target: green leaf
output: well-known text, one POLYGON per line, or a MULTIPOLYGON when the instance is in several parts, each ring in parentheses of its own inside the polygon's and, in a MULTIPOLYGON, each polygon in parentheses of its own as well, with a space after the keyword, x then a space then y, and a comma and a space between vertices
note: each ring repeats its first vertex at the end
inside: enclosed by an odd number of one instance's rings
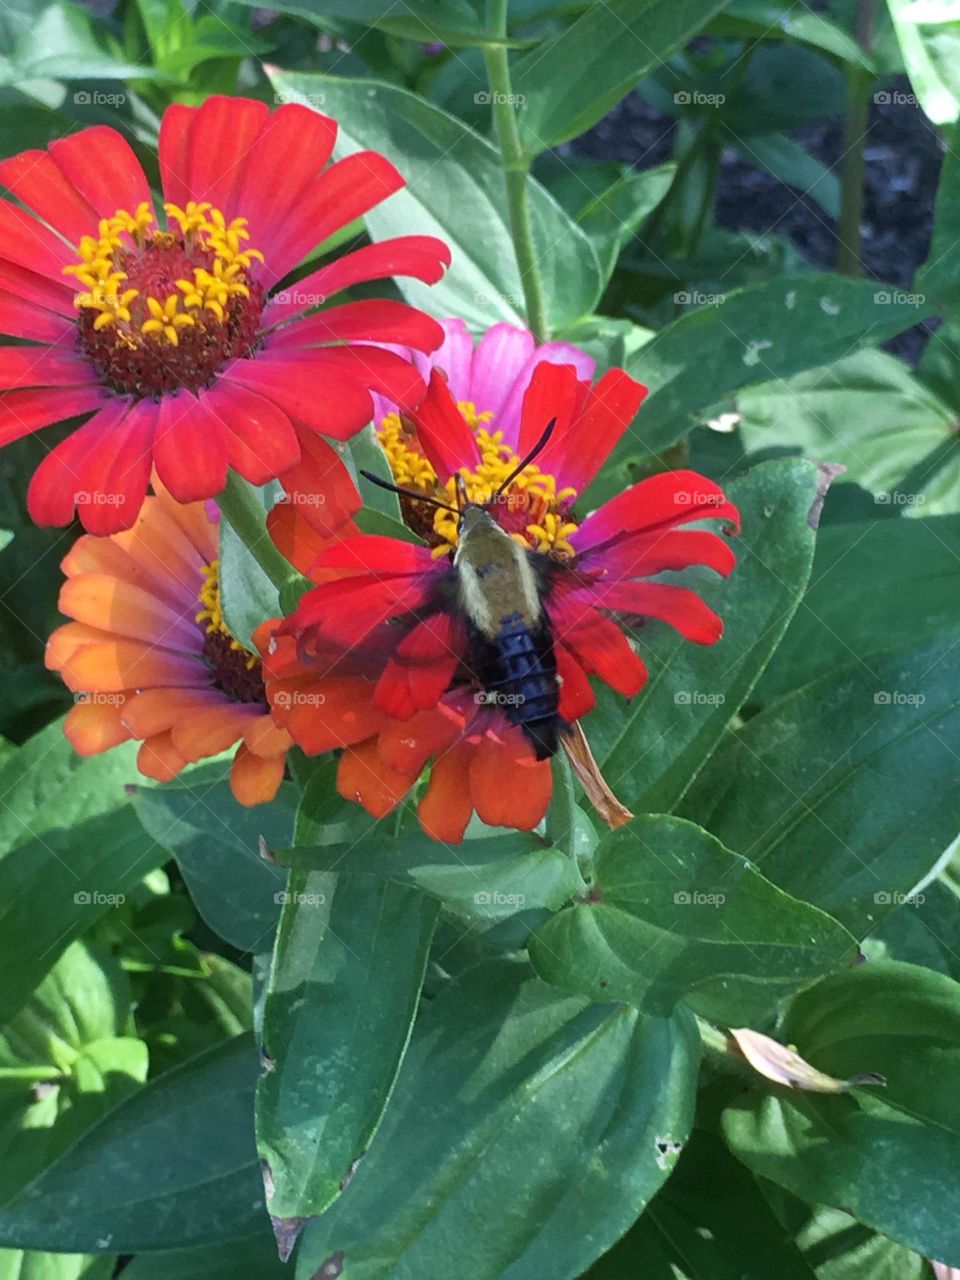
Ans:
MULTIPOLYGON (((92 81, 166 78, 161 71, 147 64, 129 63, 102 45, 90 16, 78 5, 65 3, 48 5, 38 14, 34 8, 30 22, 20 33, 12 52, 10 69, 2 78, 4 84, 43 79, 75 80, 88 84, 92 81)), ((121 91, 117 103, 106 103, 116 107, 127 100, 121 91)), ((90 101, 92 95, 86 90, 86 97, 77 99, 81 103, 90 101)))
POLYGON ((187 1250, 162 1251, 138 1254, 123 1271, 124 1280, 229 1280, 290 1280, 290 1271, 278 1259, 275 1239, 267 1230, 262 1234, 213 1246, 202 1246, 187 1250))
POLYGON ((728 144, 736 148, 750 165, 762 167, 781 181, 793 187, 810 199, 815 200, 830 217, 836 219, 840 210, 840 182, 836 175, 822 162, 812 155, 796 141, 781 133, 754 133, 742 139, 732 134, 728 144))
POLYGON ((133 802, 144 828, 161 849, 176 859, 197 909, 210 928, 242 951, 268 950, 280 912, 280 897, 287 885, 284 871, 260 857, 259 842, 262 837, 269 847, 284 846, 291 840, 296 797, 292 786, 282 785, 274 803, 248 809, 237 802, 218 768, 215 782, 201 782, 188 773, 178 784, 158 788, 139 786, 133 802))
MULTIPOLYGON (((256 652, 252 637, 257 627, 267 619, 281 616, 278 590, 228 520, 220 520, 219 546, 219 580, 221 605, 226 625, 232 637, 252 652, 256 652)), ((274 482, 255 491, 260 497, 266 511, 271 508, 280 491, 279 485, 274 482)))
POLYGON ((0 771, 0 794, 5 797, 0 813, 0 958, 5 973, 0 998, 0 1022, 10 1017, 71 941, 115 906, 144 875, 164 860, 164 851, 148 840, 130 805, 123 786, 137 776, 134 744, 125 744, 103 755, 80 759, 64 737, 58 721, 30 740, 0 771))
POLYGON ((513 87, 520 105, 518 120, 522 143, 530 156, 584 133, 649 73, 661 65, 723 7, 724 0, 614 0, 610 4, 591 5, 558 36, 539 45, 518 61, 513 71, 513 87))
POLYGON ((826 979, 798 997, 789 1010, 780 1036, 820 1069, 845 1078, 860 1070, 877 1071, 888 1080, 885 1089, 858 1089, 836 1096, 791 1093, 781 1088, 752 1092, 726 1109, 723 1130, 736 1155, 752 1170, 809 1201, 843 1206, 859 1221, 921 1252, 955 1265, 960 1263, 960 1222, 948 1209, 960 1191, 960 1120, 955 1083, 960 1059, 960 986, 945 976, 909 965, 875 961, 826 979))
POLYGON ((960 623, 954 603, 960 584, 960 517, 827 525, 818 535, 811 585, 759 685, 757 695, 760 703, 768 702, 852 661, 861 660, 869 666, 873 650, 920 644, 960 631, 960 623))
POLYGON ((819 367, 867 343, 874 344, 924 319, 933 312, 930 304, 921 306, 874 282, 812 272, 802 276, 778 278, 722 295, 716 306, 704 306, 687 313, 659 332, 656 342, 644 347, 628 363, 628 371, 651 387, 651 394, 614 456, 645 451, 656 454, 680 438, 708 407, 748 386, 819 367))
MULTIPOLYGON (((955 414, 916 379, 901 361, 880 351, 868 350, 793 377, 743 391, 736 404, 742 416, 740 432, 745 448, 751 452, 784 448, 846 467, 845 481, 853 480, 875 495, 878 504, 914 514, 926 512, 924 493, 932 469, 922 464, 955 439, 955 414), (916 467, 924 478, 909 487, 907 478, 916 467)), ((893 303, 894 298, 920 297, 886 288, 875 295, 893 303)))
POLYGON ((936 25, 921 25, 908 12, 914 7, 910 0, 887 0, 887 5, 911 86, 924 112, 935 124, 944 125, 956 121, 960 107, 960 79, 955 68, 960 54, 960 30, 955 21, 936 25))
MULTIPOLYGON (((271 81, 284 98, 317 105, 340 121, 339 150, 343 154, 370 147, 389 155, 406 179, 407 187, 365 217, 370 235, 377 240, 412 232, 437 235, 451 246, 454 261, 441 282, 431 287, 402 277, 396 282, 408 301, 435 315, 460 315, 471 328, 480 330, 499 320, 524 325, 523 290, 510 233, 504 181, 497 149, 458 120, 403 89, 370 80, 358 81, 299 72, 273 71, 271 81)), ((534 239, 543 276, 549 319, 552 331, 594 310, 603 286, 598 258, 588 239, 541 185, 530 179, 530 205, 534 239)))
MULTIPOLYGON (((451 47, 468 46, 478 43, 483 36, 483 28, 476 9, 466 0, 348 0, 281 0, 275 11, 302 17, 323 28, 326 19, 347 20, 362 27, 378 27, 389 33, 413 40, 445 43, 451 47)), ((238 0, 249 7, 260 8, 258 0, 238 0)))
POLYGON ((917 288, 932 296, 949 298, 952 303, 957 300, 956 290, 960 283, 960 257, 954 251, 960 232, 960 159, 956 153, 960 140, 960 125, 947 130, 947 144, 937 189, 934 222, 934 231, 928 256, 917 276, 917 288))
POLYGON ((110 1280, 117 1260, 111 1255, 88 1256, 30 1252, 0 1250, 0 1280, 110 1280))
POLYGON ((960 897, 950 884, 934 880, 889 914, 863 943, 863 949, 868 958, 899 960, 933 969, 946 974, 956 980, 960 980, 960 897))
POLYGON ((725 583, 706 570, 684 577, 724 619, 724 634, 716 646, 694 646, 663 624, 648 622, 639 634, 638 648, 650 670, 650 679, 639 696, 628 703, 616 694, 598 691, 598 708, 585 720, 585 729, 606 778, 623 802, 635 812, 669 811, 676 805, 742 705, 779 642, 810 578, 815 539, 809 516, 817 494, 818 468, 803 460, 783 460, 761 464, 733 482, 726 491, 740 510, 744 530, 731 542, 739 563, 725 583))
POLYGON ((756 868, 694 824, 664 815, 644 815, 602 838, 594 858, 594 879, 586 900, 560 911, 537 929, 529 941, 530 957, 541 976, 558 986, 603 1001, 624 1001, 657 1014, 668 1014, 681 997, 708 1017, 742 1024, 774 1010, 780 996, 856 957, 856 941, 830 917, 804 902, 789 897, 763 878, 756 868))
POLYGON ((559 849, 547 847, 538 836, 519 832, 469 840, 453 848, 420 834, 398 837, 385 844, 382 834, 374 830, 368 835, 345 844, 335 843, 320 847, 300 846, 275 854, 280 864, 307 870, 335 871, 341 875, 371 875, 411 886, 440 900, 451 912, 467 920, 497 920, 526 909, 557 909, 583 885, 575 860, 559 849))
POLYGON ((860 937, 938 868, 956 837, 960 789, 955 756, 960 728, 960 648, 952 637, 915 648, 874 655, 822 678, 773 704, 727 737, 684 801, 683 811, 747 856, 777 885, 826 909, 860 937))
POLYGON ((250 1120, 257 1054, 250 1037, 242 1036, 195 1058, 155 1079, 89 1130, 7 1206, 0 1210, 0 1242, 17 1247, 77 1251, 109 1250, 119 1252, 213 1244, 253 1233, 262 1221, 263 1199, 250 1120))
POLYGON ((465 1246, 477 1242, 478 1223, 484 1225, 482 1247, 470 1248, 470 1280, 564 1280, 577 1275, 624 1231, 665 1179, 690 1128, 697 1057, 697 1035, 688 1015, 664 1021, 562 995, 528 975, 526 966, 499 962, 477 966, 438 996, 420 1018, 393 1099, 370 1154, 333 1208, 306 1228, 296 1269, 299 1280, 314 1276, 324 1264, 340 1266, 343 1279, 462 1275, 465 1246))
POLYGON ((697 1129, 680 1158, 674 1174, 631 1230, 587 1274, 589 1280, 716 1280, 767 1280, 774 1275, 780 1280, 817 1280, 817 1276, 775 1216, 753 1176, 736 1161, 715 1136, 697 1129))
POLYGON ((803 44, 832 55, 848 64, 873 70, 873 63, 847 31, 820 13, 771 0, 734 0, 710 23, 709 34, 722 38, 735 38, 785 41, 803 44))
POLYGON ((316 871, 291 875, 267 988, 262 1039, 266 1065, 257 1090, 257 1132, 271 1216, 284 1220, 322 1213, 336 1198, 356 1161, 365 1153, 386 1106, 410 1036, 438 910, 436 904, 413 889, 366 877, 338 877, 316 871))

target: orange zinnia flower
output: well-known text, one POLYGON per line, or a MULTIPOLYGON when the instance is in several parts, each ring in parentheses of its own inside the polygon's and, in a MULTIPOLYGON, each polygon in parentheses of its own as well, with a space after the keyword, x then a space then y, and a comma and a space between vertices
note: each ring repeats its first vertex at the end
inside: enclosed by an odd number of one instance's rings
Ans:
POLYGON ((226 630, 220 606, 217 559, 219 514, 212 501, 179 506, 155 479, 156 496, 147 497, 132 529, 105 537, 81 536, 61 563, 67 578, 60 595, 60 609, 73 620, 52 633, 46 651, 46 666, 58 671, 78 701, 65 720, 65 733, 79 755, 97 754, 130 739, 142 740, 137 763, 143 775, 167 782, 186 765, 220 753, 238 743, 229 777, 234 795, 245 806, 272 800, 280 783, 291 738, 270 719, 258 655, 243 648, 226 630))

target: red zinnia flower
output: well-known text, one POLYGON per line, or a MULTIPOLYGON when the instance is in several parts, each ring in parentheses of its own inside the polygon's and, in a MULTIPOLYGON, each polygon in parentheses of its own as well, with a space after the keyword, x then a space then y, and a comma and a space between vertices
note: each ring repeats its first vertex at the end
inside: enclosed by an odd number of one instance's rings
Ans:
MULTIPOLYGON (((612 614, 664 620, 692 641, 710 645, 721 635, 721 620, 690 588, 649 580, 664 572, 702 564, 726 575, 735 564, 728 542, 709 531, 681 531, 676 526, 710 517, 736 523, 738 514, 715 483, 691 471, 664 473, 639 482, 590 515, 577 510, 576 503, 634 416, 646 390, 619 368, 590 385, 588 357, 575 353, 586 380, 555 345, 535 352, 529 335, 498 324, 475 349, 460 322, 446 322, 447 341, 436 357, 448 375, 433 369, 428 396, 410 418, 389 412, 380 434, 397 481, 425 496, 455 502, 455 475, 471 503, 486 503, 556 418, 550 441, 489 509, 496 522, 525 546, 560 683, 558 712, 563 738, 580 775, 616 821, 625 814, 595 774, 583 737, 566 733, 595 703, 587 676, 597 676, 626 697, 637 694, 648 676, 643 662, 612 614)), ((463 569, 452 561, 460 530, 454 514, 405 497, 404 516, 427 546, 380 536, 345 535, 326 545, 284 547, 318 583, 276 633, 263 664, 274 715, 308 754, 345 746, 337 780, 341 793, 380 817, 400 801, 432 759, 431 778, 418 810, 424 828, 437 839, 459 841, 474 810, 488 824, 530 829, 543 818, 551 796, 550 760, 539 759, 523 716, 485 686, 476 643, 477 622, 464 608, 463 569)))
POLYGON ((60 596, 60 609, 73 620, 57 629, 48 640, 46 662, 79 697, 65 720, 65 734, 80 755, 97 754, 131 738, 142 740, 137 764, 143 774, 163 782, 171 779, 187 764, 220 753, 238 743, 230 774, 231 786, 240 803, 251 805, 272 799, 283 776, 290 736, 273 722, 266 700, 259 658, 231 638, 221 616, 218 582, 218 513, 214 503, 177 504, 156 480, 157 494, 146 499, 132 529, 107 537, 81 536, 62 563, 67 577, 60 596))
POLYGON ((114 129, 96 126, 0 162, 0 181, 20 204, 0 200, 0 331, 34 343, 0 349, 0 445, 78 414, 89 419, 53 450, 35 473, 27 496, 32 517, 41 525, 67 524, 77 506, 86 530, 103 535, 133 525, 154 467, 171 494, 182 503, 213 496, 223 488, 228 465, 257 485, 301 464, 349 506, 354 494, 343 465, 318 433, 344 440, 372 419, 371 388, 407 403, 423 395, 423 382, 402 358, 372 343, 393 342, 429 351, 443 338, 436 321, 395 300, 349 302, 303 316, 346 287, 398 274, 436 282, 449 258, 447 247, 433 237, 407 236, 360 248, 315 270, 284 290, 276 287, 316 247, 404 185, 393 164, 375 152, 356 153, 328 166, 337 130, 336 122, 297 104, 271 111, 259 101, 212 96, 199 109, 174 104, 163 117, 158 145, 166 228, 159 223, 146 177, 128 143, 114 129))

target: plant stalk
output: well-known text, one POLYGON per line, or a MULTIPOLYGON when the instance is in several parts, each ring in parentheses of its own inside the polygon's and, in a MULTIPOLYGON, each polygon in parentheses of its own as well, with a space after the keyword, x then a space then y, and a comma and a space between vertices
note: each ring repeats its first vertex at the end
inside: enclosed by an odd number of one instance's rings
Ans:
MULTIPOLYGON (((838 272, 853 276, 861 274, 862 267, 861 258, 862 243, 861 228, 864 191, 866 138, 869 125, 869 91, 873 81, 873 74, 865 67, 849 65, 846 75, 846 100, 844 130, 844 152, 841 181, 841 207, 837 230, 838 243, 836 268, 838 272)), ((855 37, 860 48, 868 58, 872 53, 875 19, 875 0, 857 0, 855 15, 855 37)))
MULTIPOLYGON (((523 292, 528 326, 538 342, 547 340, 548 332, 542 281, 535 249, 529 203, 529 181, 530 161, 524 155, 518 130, 507 48, 502 44, 484 46, 483 51, 487 74, 492 112, 505 180, 511 234, 523 292)), ((486 21, 488 35, 499 40, 507 38, 507 0, 487 0, 486 21)))
POLYGON ((257 562, 280 592, 301 576, 275 546, 266 528, 265 511, 252 486, 234 471, 229 470, 225 488, 217 499, 223 518, 227 520, 257 562))

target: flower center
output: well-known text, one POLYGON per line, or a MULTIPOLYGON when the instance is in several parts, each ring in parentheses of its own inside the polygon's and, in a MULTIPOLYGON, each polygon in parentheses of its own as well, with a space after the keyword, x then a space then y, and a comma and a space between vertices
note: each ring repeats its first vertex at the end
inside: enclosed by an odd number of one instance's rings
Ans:
POLYGON ((204 386, 227 360, 246 354, 256 341, 264 291, 250 276, 251 263, 264 255, 242 243, 250 238, 244 217, 226 221, 220 211, 208 203, 190 202, 185 209, 165 204, 169 230, 155 228, 153 211, 143 202, 133 215, 123 210, 100 221, 97 236, 85 236, 77 248, 78 262, 63 269, 83 286, 73 300, 77 308, 80 342, 103 381, 120 392, 146 396, 185 387, 195 391, 204 386))
POLYGON ((195 620, 204 628, 203 656, 211 668, 215 687, 235 701, 267 704, 259 657, 244 647, 230 635, 224 620, 221 606, 219 580, 219 561, 215 560, 202 568, 204 581, 197 596, 201 609, 195 614, 195 620))
MULTIPOLYGON (((567 516, 577 491, 570 487, 558 490, 555 476, 541 472, 535 463, 529 463, 489 508, 500 525, 523 545, 540 552, 566 557, 575 554, 568 538, 579 526, 567 516)), ((422 452, 414 427, 394 412, 384 417, 378 434, 397 485, 457 506, 456 477, 441 485, 434 469, 422 452)), ((471 402, 459 402, 458 407, 476 437, 481 458, 475 469, 459 469, 467 499, 480 505, 488 504, 521 460, 514 450, 503 442, 503 432, 488 429, 494 414, 478 411, 471 402)), ((434 545, 434 556, 446 555, 458 542, 458 522, 456 514, 404 498, 404 514, 408 524, 434 545)))

